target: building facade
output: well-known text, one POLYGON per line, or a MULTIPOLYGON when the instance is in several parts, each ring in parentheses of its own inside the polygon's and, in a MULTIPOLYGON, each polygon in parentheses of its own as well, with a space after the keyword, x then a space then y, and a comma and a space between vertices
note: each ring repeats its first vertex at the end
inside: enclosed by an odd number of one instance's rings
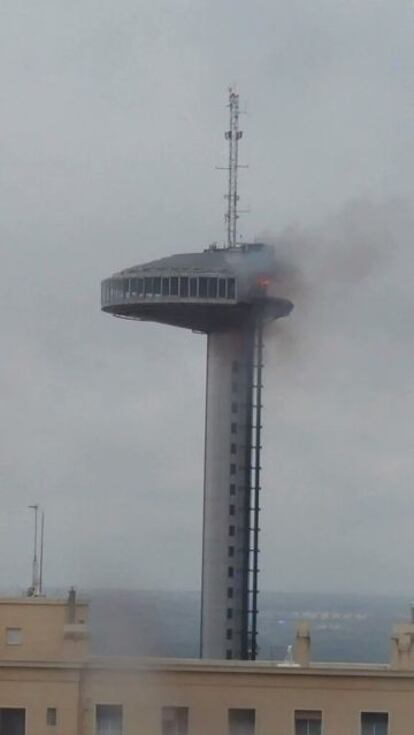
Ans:
POLYGON ((392 639, 392 657, 390 665, 342 664, 310 663, 310 639, 307 624, 299 626, 294 653, 290 661, 249 662, 220 660, 136 659, 95 658, 89 655, 88 626, 88 608, 71 597, 71 601, 30 598, 0 600, 0 735, 194 735, 411 735, 414 731, 414 625, 397 626, 392 639))

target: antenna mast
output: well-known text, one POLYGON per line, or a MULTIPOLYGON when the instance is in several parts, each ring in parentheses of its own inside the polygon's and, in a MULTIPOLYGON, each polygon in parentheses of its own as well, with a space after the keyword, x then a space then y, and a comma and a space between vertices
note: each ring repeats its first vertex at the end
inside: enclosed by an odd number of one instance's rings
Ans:
POLYGON ((239 199, 238 190, 238 143, 242 136, 242 131, 239 130, 239 96, 230 86, 229 91, 230 129, 225 133, 225 139, 229 141, 228 176, 228 191, 226 195, 227 203, 227 211, 225 215, 226 228, 227 232, 227 248, 237 247, 237 221, 239 216, 238 211, 238 203, 239 199))
POLYGON ((28 591, 28 595, 36 597, 42 595, 43 573, 44 541, 44 526, 45 518, 43 509, 41 512, 40 538, 39 539, 38 526, 39 504, 28 505, 34 512, 34 541, 33 550, 32 573, 32 584, 28 591), (40 548, 40 555, 39 552, 39 546, 40 548))

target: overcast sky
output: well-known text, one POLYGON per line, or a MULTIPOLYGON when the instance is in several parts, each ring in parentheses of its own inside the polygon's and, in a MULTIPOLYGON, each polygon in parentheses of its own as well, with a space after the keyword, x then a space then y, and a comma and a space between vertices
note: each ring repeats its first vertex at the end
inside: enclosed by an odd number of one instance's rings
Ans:
POLYGON ((304 288, 298 292, 295 312, 282 327, 269 330, 266 349, 261 585, 264 589, 395 592, 414 594, 413 290, 414 12, 413 0, 228 0, 0 0, 0 187, 1 277, 0 586, 26 586, 30 579, 32 519, 26 505, 39 501, 47 511, 46 583, 60 585, 197 589, 200 584, 205 343, 203 336, 155 325, 124 322, 99 313, 99 281, 116 270, 174 252, 198 250, 223 237, 225 175, 214 167, 224 164, 227 84, 236 82, 242 99, 244 136, 240 154, 250 168, 241 172, 242 206, 251 209, 239 226, 245 240, 265 233, 287 248, 301 268, 304 288))

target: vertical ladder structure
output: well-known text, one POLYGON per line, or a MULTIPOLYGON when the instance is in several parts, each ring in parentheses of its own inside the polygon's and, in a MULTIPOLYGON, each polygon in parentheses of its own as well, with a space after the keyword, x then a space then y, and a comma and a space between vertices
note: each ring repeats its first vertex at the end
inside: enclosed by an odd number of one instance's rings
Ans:
POLYGON ((261 314, 257 321, 255 332, 252 396, 252 428, 250 504, 250 539, 249 548, 250 552, 249 569, 249 640, 250 644, 249 651, 249 659, 255 660, 258 652, 257 635, 258 592, 259 556, 259 535, 261 475, 261 447, 262 411, 262 392, 263 346, 263 320, 261 314))

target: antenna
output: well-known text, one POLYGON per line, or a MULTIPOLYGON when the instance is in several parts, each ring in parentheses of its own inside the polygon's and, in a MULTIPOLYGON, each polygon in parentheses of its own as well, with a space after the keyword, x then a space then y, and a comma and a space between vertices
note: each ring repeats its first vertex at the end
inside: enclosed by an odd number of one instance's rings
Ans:
POLYGON ((227 203, 227 209, 225 217, 227 240, 226 247, 231 248, 236 247, 238 239, 237 232, 237 221, 239 217, 238 206, 239 197, 238 192, 238 169, 248 167, 239 165, 238 160, 238 145, 243 133, 239 129, 239 96, 231 86, 229 89, 229 101, 228 105, 230 113, 229 119, 230 125, 229 129, 225 133, 225 138, 229 143, 228 167, 217 167, 228 171, 228 190, 225 196, 227 203))
POLYGON ((39 541, 38 536, 38 522, 39 504, 35 504, 27 506, 34 511, 34 544, 33 551, 32 574, 32 584, 28 592, 28 596, 39 596, 41 593, 41 581, 43 558, 43 545, 44 523, 44 514, 42 511, 41 522, 41 533, 40 546, 41 544, 40 555, 41 563, 39 567, 38 552, 39 541))
POLYGON ((45 515, 42 509, 41 518, 41 524, 40 547, 40 561, 39 584, 39 592, 41 596, 43 589, 43 573, 44 551, 44 537, 45 515))

